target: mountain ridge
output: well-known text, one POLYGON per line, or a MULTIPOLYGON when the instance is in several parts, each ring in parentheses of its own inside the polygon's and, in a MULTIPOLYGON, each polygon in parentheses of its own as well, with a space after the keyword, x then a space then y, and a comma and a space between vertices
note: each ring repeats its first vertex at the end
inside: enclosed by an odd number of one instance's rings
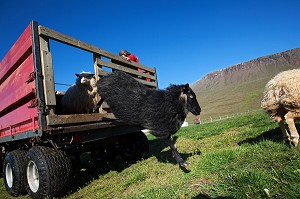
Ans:
MULTIPOLYGON (((191 87, 196 94, 202 109, 201 117, 204 118, 224 116, 224 115, 244 112, 249 110, 260 109, 260 102, 262 98, 262 94, 265 86, 268 81, 280 72, 296 68, 300 68, 300 48, 297 48, 270 55, 264 56, 245 62, 233 65, 226 68, 209 73, 191 85, 191 87)), ((187 118, 190 123, 194 117, 189 114, 187 118)))
MULTIPOLYGON (((219 79, 229 75, 233 75, 237 77, 245 77, 245 74, 236 74, 244 70, 248 70, 251 75, 255 75, 259 72, 268 72, 268 76, 270 74, 266 68, 266 66, 273 66, 274 71, 274 75, 286 69, 291 69, 295 67, 300 67, 300 48, 293 49, 278 53, 261 57, 245 62, 233 65, 226 68, 215 71, 208 74, 191 85, 193 89, 197 90, 199 85, 204 86, 205 88, 211 84, 213 80, 219 79), (249 71, 250 69, 253 71, 249 71)), ((235 81, 238 78, 234 78, 235 81)), ((235 83, 234 81, 230 83, 235 83)))

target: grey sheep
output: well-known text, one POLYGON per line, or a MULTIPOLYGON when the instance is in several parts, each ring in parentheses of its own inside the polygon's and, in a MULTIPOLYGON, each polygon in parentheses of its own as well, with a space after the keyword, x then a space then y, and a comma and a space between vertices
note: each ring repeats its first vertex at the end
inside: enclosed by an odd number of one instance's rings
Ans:
POLYGON ((261 107, 269 114, 274 121, 278 122, 279 125, 283 134, 284 140, 296 146, 297 146, 299 139, 299 135, 294 122, 294 118, 300 118, 300 69, 295 69, 282 72, 277 75, 267 83, 264 92, 264 96, 261 103, 261 107), (289 131, 285 128, 284 121, 285 120, 289 128, 289 131))
POLYGON ((66 92, 64 96, 62 98, 60 105, 62 113, 63 114, 78 114, 91 113, 93 112, 93 108, 97 102, 95 98, 95 96, 97 93, 97 88, 96 84, 97 82, 95 78, 94 74, 93 74, 89 72, 83 72, 79 74, 75 74, 77 77, 75 85, 71 86, 66 92))
POLYGON ((182 85, 172 85, 165 90, 157 90, 151 89, 142 84, 126 73, 120 71, 116 71, 100 79, 98 85, 98 93, 100 94, 101 98, 99 105, 104 101, 106 101, 112 110, 113 114, 119 119, 131 125, 138 125, 150 130, 150 133, 166 142, 170 147, 174 158, 181 167, 185 167, 189 164, 181 157, 176 148, 172 136, 174 134, 178 131, 185 119, 188 112, 189 111, 195 115, 200 115, 201 109, 196 98, 196 96, 188 84, 182 85))

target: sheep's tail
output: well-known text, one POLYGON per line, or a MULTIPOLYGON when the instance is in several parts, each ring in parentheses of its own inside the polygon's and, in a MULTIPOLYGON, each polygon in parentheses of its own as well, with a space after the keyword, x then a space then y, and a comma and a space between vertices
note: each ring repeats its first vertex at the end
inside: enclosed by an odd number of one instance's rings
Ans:
POLYGON ((275 89, 275 83, 274 78, 267 83, 267 84, 264 91, 264 96, 261 102, 261 107, 272 116, 274 116, 273 115, 279 107, 280 105, 279 101, 279 97, 277 94, 277 89, 275 89))

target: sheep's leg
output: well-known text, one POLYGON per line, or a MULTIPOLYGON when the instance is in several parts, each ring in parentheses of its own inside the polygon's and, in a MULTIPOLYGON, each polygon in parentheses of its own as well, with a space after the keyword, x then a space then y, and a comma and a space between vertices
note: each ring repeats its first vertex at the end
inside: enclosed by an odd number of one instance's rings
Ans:
POLYGON ((189 163, 186 162, 180 155, 175 146, 175 144, 172 137, 171 137, 168 139, 164 140, 170 147, 172 151, 173 156, 174 158, 181 167, 186 167, 189 163))
POLYGON ((277 117, 275 120, 277 121, 281 129, 283 136, 284 140, 289 143, 290 143, 290 136, 288 132, 285 127, 284 122, 282 118, 283 117, 277 117))
POLYGON ((299 139, 299 135, 294 122, 295 115, 296 117, 295 113, 289 112, 285 115, 285 118, 287 124, 288 124, 290 132, 291 143, 295 146, 297 146, 299 139))

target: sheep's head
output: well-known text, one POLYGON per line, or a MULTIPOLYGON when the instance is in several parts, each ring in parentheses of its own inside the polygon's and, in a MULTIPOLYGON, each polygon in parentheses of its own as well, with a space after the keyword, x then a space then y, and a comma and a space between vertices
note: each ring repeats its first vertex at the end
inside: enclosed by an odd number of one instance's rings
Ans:
POLYGON ((79 74, 74 74, 78 77, 77 80, 78 81, 82 84, 85 85, 89 85, 91 80, 91 79, 95 78, 95 75, 89 72, 82 72, 79 74))
POLYGON ((196 96, 192 89, 189 86, 189 84, 185 84, 184 86, 183 84, 181 91, 181 96, 186 102, 186 107, 188 111, 195 115, 199 115, 201 111, 200 105, 199 104, 196 98, 196 96))

